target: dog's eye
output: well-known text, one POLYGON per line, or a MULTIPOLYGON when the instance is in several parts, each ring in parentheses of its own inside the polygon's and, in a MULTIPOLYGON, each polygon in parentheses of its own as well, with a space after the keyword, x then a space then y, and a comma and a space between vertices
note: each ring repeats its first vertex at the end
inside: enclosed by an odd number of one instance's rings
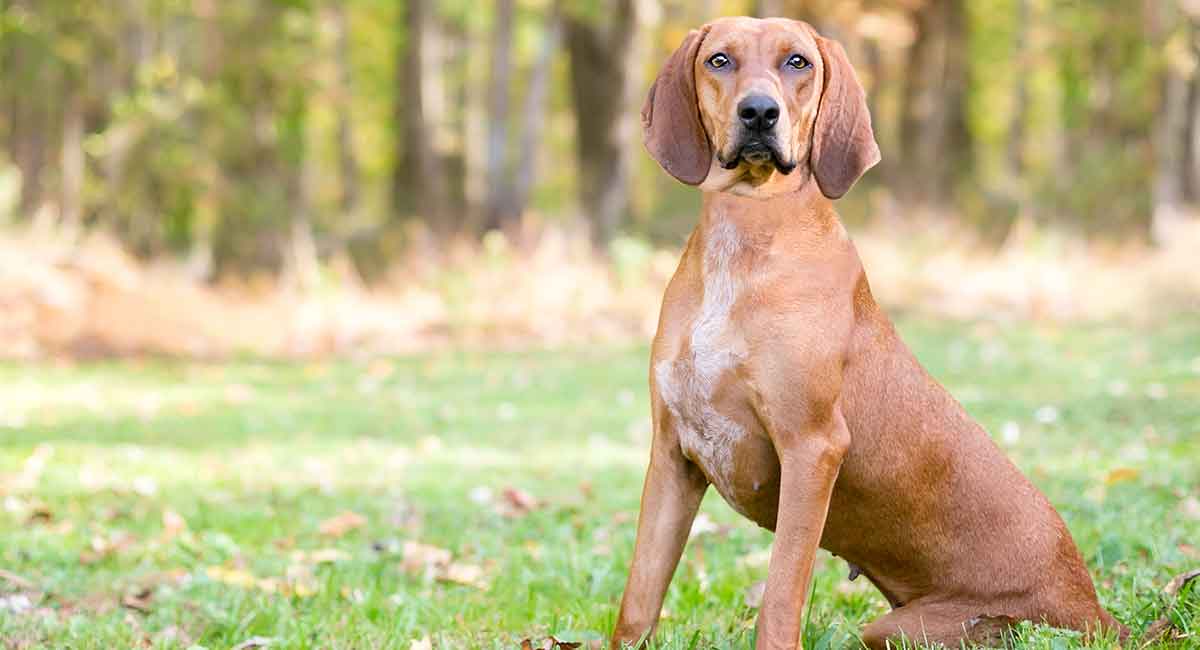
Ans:
POLYGON ((709 58, 707 62, 709 66, 715 69, 719 69, 727 66, 730 62, 729 57, 723 53, 716 53, 709 58))
POLYGON ((800 55, 796 54, 790 57, 787 61, 787 65, 798 70, 802 70, 810 66, 811 64, 807 59, 800 55))

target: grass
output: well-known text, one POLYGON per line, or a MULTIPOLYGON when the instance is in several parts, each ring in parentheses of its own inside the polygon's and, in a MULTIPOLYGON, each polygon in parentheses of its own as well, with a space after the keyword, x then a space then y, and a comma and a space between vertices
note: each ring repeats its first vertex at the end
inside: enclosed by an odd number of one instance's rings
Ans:
MULTIPOLYGON (((612 625, 631 550, 649 434, 645 348, 513 353, 445 352, 410 358, 299 364, 247 360, 221 364, 145 360, 88 364, 0 365, 0 588, 0 638, 10 647, 231 647, 254 637, 271 637, 275 647, 402 648, 428 636, 435 648, 517 648, 523 637, 599 640, 612 625), (449 550, 458 571, 481 570, 486 589, 437 579, 448 568, 406 542, 449 550), (527 513, 507 498, 507 487, 530 494, 540 502, 527 513)), ((921 359, 989 430, 1063 513, 1092 572, 1105 605, 1137 631, 1166 611, 1159 591, 1172 576, 1200 563, 1200 320, 1178 322, 1148 332, 1117 326, 1046 327, 927 323, 909 319, 900 328, 921 359)), ((751 648, 755 612, 744 604, 744 588, 763 578, 770 535, 741 520, 710 491, 703 510, 715 529, 692 540, 669 594, 657 648, 751 648)), ((848 583, 844 564, 821 552, 806 633, 809 648, 858 647, 856 631, 886 606, 865 580, 848 583)), ((1200 648, 1200 588, 1192 584, 1169 612, 1191 636, 1178 645, 1200 648)), ((1027 626, 1017 632, 1017 647, 1057 650, 1084 647, 1073 633, 1027 626)))

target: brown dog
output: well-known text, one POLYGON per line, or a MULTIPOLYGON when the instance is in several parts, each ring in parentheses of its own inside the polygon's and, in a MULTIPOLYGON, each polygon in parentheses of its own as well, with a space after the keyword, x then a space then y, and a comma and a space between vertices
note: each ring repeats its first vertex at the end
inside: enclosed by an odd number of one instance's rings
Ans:
POLYGON ((662 69, 642 110, 647 150, 673 177, 704 190, 703 213, 664 297, 650 373, 654 435, 639 517, 635 553, 611 645, 639 642, 651 633, 704 492, 711 483, 734 509, 776 534, 758 626, 757 648, 799 649, 801 620, 818 545, 844 558, 882 592, 894 610, 867 626, 861 638, 872 649, 901 638, 950 646, 992 639, 1012 622, 1023 619, 1092 632, 1125 630, 1100 605, 1076 546, 1056 511, 944 389, 923 370, 873 299, 859 259, 831 204, 879 159, 863 90, 842 48, 799 21, 738 18, 719 20, 691 33, 662 69))

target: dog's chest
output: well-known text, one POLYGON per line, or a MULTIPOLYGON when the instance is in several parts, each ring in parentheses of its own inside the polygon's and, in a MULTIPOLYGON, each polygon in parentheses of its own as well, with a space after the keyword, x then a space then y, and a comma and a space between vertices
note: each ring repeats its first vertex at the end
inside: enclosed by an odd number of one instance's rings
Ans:
POLYGON ((657 359, 653 370, 658 393, 670 414, 670 424, 678 436, 683 453, 702 469, 716 488, 735 508, 736 476, 735 452, 749 434, 737 415, 740 388, 736 370, 744 359, 744 338, 734 319, 734 310, 745 288, 733 267, 740 245, 737 233, 732 224, 720 224, 710 232, 704 253, 703 274, 703 297, 678 340, 669 346, 671 353, 657 359))

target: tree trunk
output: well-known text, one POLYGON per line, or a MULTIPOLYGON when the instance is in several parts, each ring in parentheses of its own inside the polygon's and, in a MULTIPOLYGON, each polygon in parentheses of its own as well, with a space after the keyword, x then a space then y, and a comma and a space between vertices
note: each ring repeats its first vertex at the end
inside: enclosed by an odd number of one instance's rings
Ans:
POLYGON ((904 157, 901 168, 906 170, 905 179, 900 185, 902 198, 916 204, 943 208, 952 201, 957 174, 969 160, 970 139, 966 126, 965 107, 968 71, 965 58, 966 23, 961 0, 932 0, 916 12, 917 37, 910 49, 901 123, 901 150, 904 157))
POLYGON ((1195 206, 1188 203, 1193 165, 1188 165, 1194 151, 1196 112, 1193 98, 1196 82, 1195 26, 1166 2, 1159 6, 1161 13, 1152 17, 1152 30, 1162 43, 1166 58, 1163 73, 1163 96, 1158 117, 1155 121, 1156 168, 1151 227, 1151 236, 1156 243, 1167 244, 1182 225, 1189 221, 1195 206))
POLYGON ((524 106, 521 139, 512 204, 513 212, 519 216, 526 210, 536 173, 538 144, 546 120, 548 84, 555 52, 561 35, 561 13, 555 4, 546 20, 541 50, 532 70, 524 106))
POLYGON ((755 0, 753 4, 753 15, 760 18, 777 17, 785 16, 784 8, 782 0, 755 0))
POLYGON ((85 170, 85 159, 83 147, 84 129, 84 102, 83 91, 76 88, 78 81, 72 81, 68 83, 67 97, 63 108, 60 166, 60 221, 69 228, 79 228, 82 220, 82 198, 85 170))
POLYGON ((623 154, 632 146, 632 129, 629 123, 621 123, 627 116, 626 106, 629 96, 630 71, 634 68, 632 41, 636 32, 637 16, 634 0, 615 0, 614 18, 607 29, 587 23, 575 16, 567 17, 566 27, 571 73, 571 91, 577 123, 577 154, 579 169, 579 191, 581 207, 591 226, 593 241, 600 246, 610 241, 627 215, 629 206, 628 185, 630 160, 623 154))
POLYGON ((431 23, 425 0, 407 0, 404 15, 404 45, 400 50, 397 65, 400 92, 395 107, 395 123, 403 126, 399 145, 393 183, 393 203, 397 218, 404 218, 418 213, 431 226, 439 226, 445 195, 442 164, 431 143, 426 113, 429 100, 426 94, 427 86, 425 76, 429 71, 427 52, 423 41, 431 23))
POLYGON ((352 215, 358 211, 360 196, 359 167, 354 145, 354 138, 351 112, 351 99, 353 95, 349 40, 346 12, 342 2, 331 2, 328 7, 335 35, 335 60, 337 76, 336 81, 334 108, 336 115, 337 146, 340 176, 340 208, 343 215, 352 215))
POLYGON ((492 43, 488 119, 489 124, 487 158, 488 195, 484 225, 484 230, 501 229, 510 229, 514 218, 512 189, 508 177, 508 157, 509 86, 511 81, 512 40, 514 0, 496 0, 492 43))
MULTIPOLYGON (((12 160, 21 175, 16 217, 28 219, 42 206, 44 192, 43 176, 49 153, 47 134, 51 126, 43 100, 49 93, 47 77, 49 72, 45 57, 36 52, 29 43, 30 37, 24 35, 18 38, 10 37, 10 67, 15 76, 11 92, 10 135, 12 160)), ((13 7, 37 14, 38 9, 29 7, 24 1, 15 1, 13 7)))

